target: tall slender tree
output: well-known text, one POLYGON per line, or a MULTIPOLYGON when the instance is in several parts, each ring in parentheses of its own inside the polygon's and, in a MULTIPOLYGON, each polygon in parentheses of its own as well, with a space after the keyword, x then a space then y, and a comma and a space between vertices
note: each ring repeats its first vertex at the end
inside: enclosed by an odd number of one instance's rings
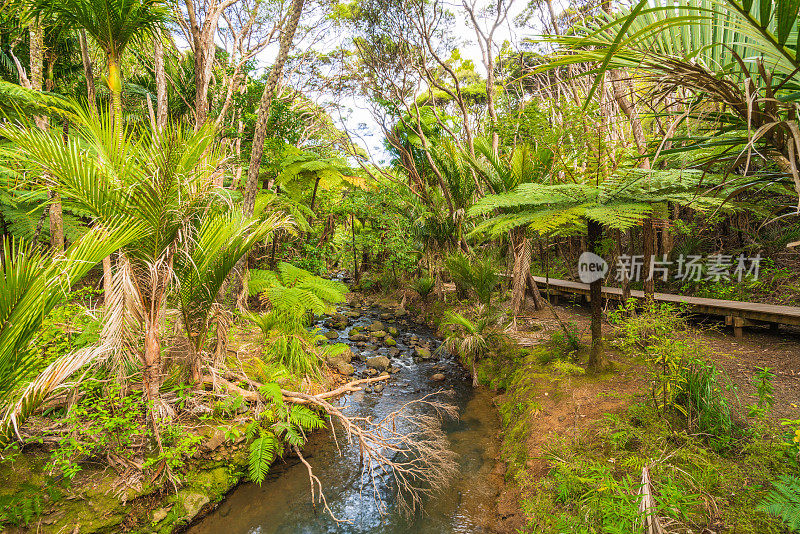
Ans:
POLYGON ((33 0, 30 5, 35 12, 47 13, 60 22, 83 30, 92 37, 105 54, 107 63, 107 81, 112 97, 112 106, 115 136, 118 142, 122 143, 123 133, 122 92, 123 84, 121 66, 123 55, 128 45, 144 37, 155 37, 170 15, 169 10, 161 0, 67 0, 56 2, 45 0, 33 0))

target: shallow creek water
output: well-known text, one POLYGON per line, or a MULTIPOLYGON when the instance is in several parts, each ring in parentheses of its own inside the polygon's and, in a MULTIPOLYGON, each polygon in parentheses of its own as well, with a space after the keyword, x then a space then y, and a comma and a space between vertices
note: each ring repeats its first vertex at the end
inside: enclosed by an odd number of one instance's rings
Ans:
MULTIPOLYGON (((329 432, 319 432, 312 436, 303 453, 324 485, 326 498, 335 515, 348 522, 336 524, 319 506, 315 510, 310 500, 309 481, 307 469, 294 458, 276 462, 262 486, 249 483, 237 487, 215 511, 187 531, 193 534, 251 534, 386 533, 472 533, 489 532, 495 517, 495 499, 499 489, 496 477, 491 476, 498 453, 499 420, 489 394, 482 389, 475 391, 471 386, 471 381, 456 361, 449 357, 428 361, 414 361, 411 337, 415 335, 421 344, 428 344, 432 353, 439 344, 428 328, 413 323, 410 317, 383 319, 379 308, 355 308, 361 315, 353 320, 336 341, 347 343, 363 361, 353 360, 358 375, 362 374, 366 358, 377 354, 389 355, 387 347, 360 347, 348 340, 348 333, 353 326, 366 326, 377 320, 398 329, 397 344, 400 353, 391 359, 393 368, 399 368, 380 393, 361 391, 340 399, 339 403, 349 406, 349 413, 382 418, 405 403, 442 388, 454 391, 449 401, 459 407, 459 420, 445 423, 445 429, 452 449, 457 455, 460 470, 445 492, 426 500, 424 512, 410 519, 402 517, 394 501, 394 490, 387 476, 379 481, 379 489, 387 506, 384 514, 380 513, 371 488, 363 485, 357 446, 338 448, 329 432), (443 382, 432 382, 430 376, 441 372, 447 376, 443 382)), ((353 308, 341 308, 343 313, 353 308)))

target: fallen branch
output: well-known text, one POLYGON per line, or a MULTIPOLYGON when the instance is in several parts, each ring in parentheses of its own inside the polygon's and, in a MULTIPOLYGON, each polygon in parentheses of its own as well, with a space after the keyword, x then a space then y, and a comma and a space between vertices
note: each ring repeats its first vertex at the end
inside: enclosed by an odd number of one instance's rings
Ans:
MULTIPOLYGON (((227 372, 222 376, 216 376, 217 385, 221 385, 232 394, 240 395, 249 402, 255 402, 263 399, 257 391, 263 384, 243 376, 231 372, 227 372), (235 380, 244 382, 254 389, 254 391, 245 389, 238 386, 229 380, 235 380)), ((335 389, 319 394, 313 396, 319 399, 328 399, 363 390, 358 386, 380 381, 388 380, 391 376, 385 375, 351 381, 335 389)), ((284 395, 284 401, 296 404, 308 404, 311 402, 295 396, 289 397, 284 395)), ((213 384, 213 377, 203 376, 203 384, 213 384)))
POLYGON ((644 530, 645 534, 664 534, 664 531, 656 514, 657 509, 655 503, 652 493, 651 483, 649 475, 649 469, 645 466, 642 471, 641 487, 639 491, 640 500, 639 501, 639 511, 642 516, 644 525, 644 530))
POLYGON ((444 489, 457 470, 454 452, 450 450, 448 441, 441 427, 442 419, 446 417, 457 418, 457 408, 431 399, 442 392, 433 393, 405 404, 379 421, 374 421, 371 417, 348 416, 339 408, 320 397, 286 390, 282 390, 283 396, 293 402, 304 400, 320 408, 343 427, 348 441, 357 445, 361 456, 362 482, 371 486, 380 514, 386 513, 386 505, 381 497, 378 481, 384 473, 390 475, 396 486, 396 500, 402 514, 411 515, 422 506, 423 498, 434 494, 444 489), (423 409, 433 413, 423 413, 423 409))

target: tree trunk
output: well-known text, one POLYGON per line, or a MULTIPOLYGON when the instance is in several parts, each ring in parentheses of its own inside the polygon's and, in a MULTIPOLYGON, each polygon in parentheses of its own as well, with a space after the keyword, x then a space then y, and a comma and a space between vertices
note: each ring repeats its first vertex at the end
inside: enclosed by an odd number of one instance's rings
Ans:
POLYGON ((353 265, 354 273, 354 278, 355 282, 359 282, 360 274, 358 263, 355 236, 355 219, 353 214, 351 212, 351 244, 353 253, 353 257, 354 267, 353 265))
POLYGON ((319 183, 321 179, 319 175, 318 175, 315 181, 310 205, 311 217, 315 216, 314 215, 313 210, 314 212, 315 203, 317 195, 319 183))
POLYGON ((154 61, 157 102, 156 109, 156 124, 158 132, 162 132, 167 122, 168 105, 166 75, 164 64, 164 55, 162 34, 158 31, 154 37, 154 61))
MULTIPOLYGON (((267 132, 267 125, 271 111, 271 103, 275 96, 284 65, 288 56, 302 12, 305 0, 292 0, 290 16, 281 34, 279 51, 266 83, 259 107, 253 138, 242 209, 246 216, 253 216, 258 186, 258 180, 267 132)), ((239 286, 240 290, 239 301, 243 300, 248 255, 245 255, 240 262, 240 281, 239 286)))
POLYGON ((536 283, 529 269, 527 276, 527 290, 530 294, 532 298, 535 310, 539 310, 543 308, 543 299, 536 283))
POLYGON ((96 91, 93 71, 93 67, 88 50, 88 43, 85 30, 80 28, 79 35, 78 34, 85 79, 86 79, 88 106, 92 117, 97 117, 98 115, 96 99, 96 91))
POLYGON ((57 189, 53 188, 49 191, 50 205, 49 210, 50 232, 50 242, 52 250, 58 253, 63 253, 65 245, 63 223, 63 216, 60 195, 57 189))
POLYGON ((653 220, 651 216, 643 221, 643 252, 644 260, 643 264, 644 292, 646 299, 652 299, 654 292, 654 287, 655 283, 652 274, 652 267, 655 253, 654 249, 655 245, 655 231, 653 225, 653 220))
MULTIPOLYGON (((602 369, 603 361, 602 324, 602 278, 590 283, 591 324, 591 333, 592 341, 588 363, 588 367, 591 372, 597 372, 602 369)), ((600 244, 602 237, 602 225, 589 219, 588 224, 588 245, 591 251, 599 255, 600 251, 600 244)))
POLYGON ((292 0, 290 16, 281 34, 279 51, 266 83, 260 103, 254 132, 243 205, 243 211, 248 217, 253 214, 258 183, 258 177, 264 150, 264 144, 267 132, 267 125, 271 111, 271 103, 275 96, 284 65, 289 53, 302 12, 305 0, 292 0))
POLYGON ((514 265, 512 273, 512 293, 511 306, 514 314, 518 316, 521 311, 524 299, 530 267, 531 254, 530 253, 530 240, 525 237, 525 229, 521 227, 512 230, 509 234, 514 258, 514 265))

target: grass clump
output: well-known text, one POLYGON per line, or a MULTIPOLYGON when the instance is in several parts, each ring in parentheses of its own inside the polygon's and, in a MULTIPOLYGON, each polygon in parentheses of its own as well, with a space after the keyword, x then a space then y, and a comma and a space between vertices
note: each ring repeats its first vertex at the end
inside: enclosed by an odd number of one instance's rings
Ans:
POLYGON ((738 533, 778 533, 783 531, 782 521, 760 506, 769 492, 773 480, 794 468, 789 456, 775 436, 764 434, 750 440, 745 446, 719 453, 709 446, 703 436, 693 433, 678 420, 665 418, 647 403, 635 405, 621 415, 608 415, 595 434, 588 430, 574 439, 554 439, 547 448, 548 474, 526 488, 523 507, 530 519, 526 532, 592 532, 637 533, 642 531, 642 517, 638 510, 643 468, 647 468, 655 501, 655 514, 669 532, 700 532, 704 529, 723 526, 738 533))

